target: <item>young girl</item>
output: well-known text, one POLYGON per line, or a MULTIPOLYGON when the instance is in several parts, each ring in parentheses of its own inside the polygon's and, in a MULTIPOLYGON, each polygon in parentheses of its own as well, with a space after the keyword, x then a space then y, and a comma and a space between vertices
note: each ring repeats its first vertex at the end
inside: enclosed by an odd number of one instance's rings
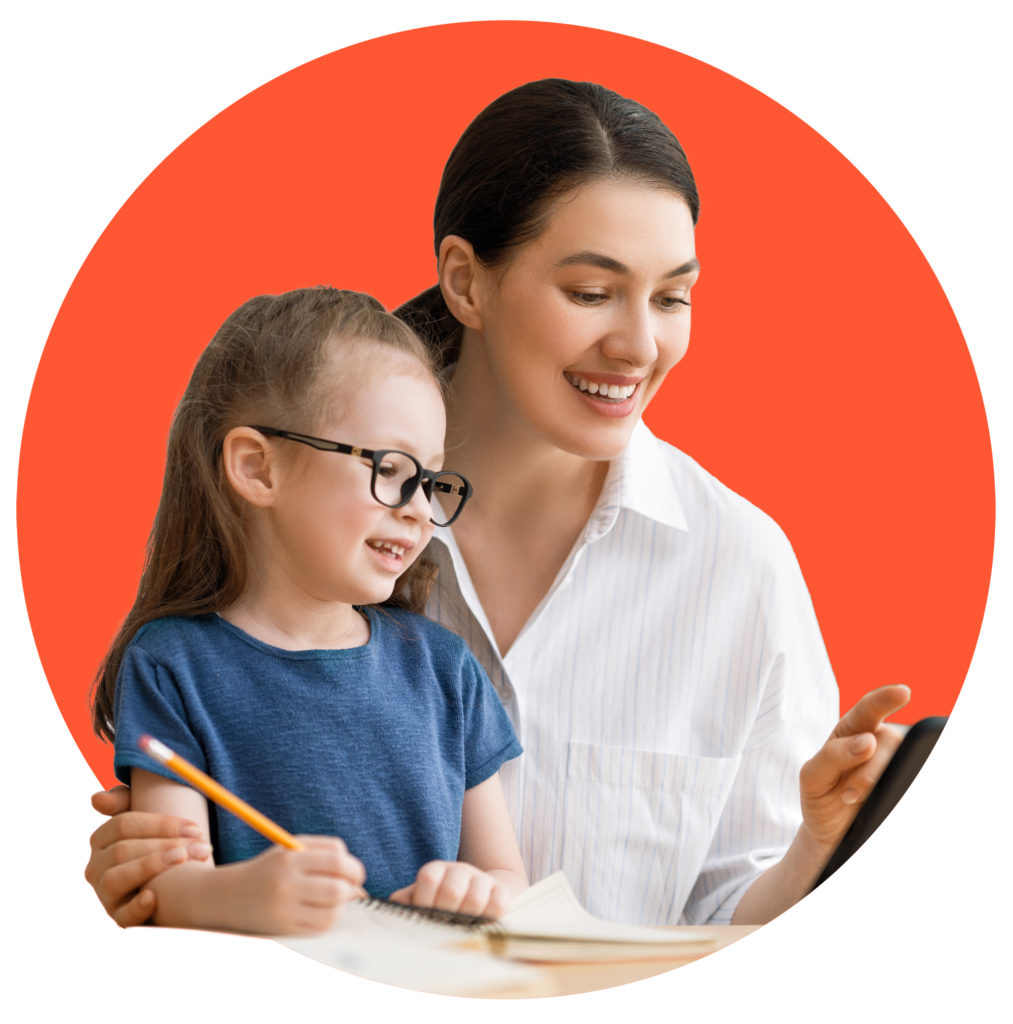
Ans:
POLYGON ((442 468, 446 412, 427 350, 410 330, 367 296, 326 287, 250 299, 226 320, 199 360, 171 427, 163 489, 137 598, 99 673, 93 711, 95 730, 115 739, 116 776, 130 785, 134 809, 182 815, 198 823, 216 851, 217 866, 191 860, 157 878, 157 923, 275 934, 323 930, 363 885, 371 895, 495 916, 527 881, 496 773, 521 750, 499 698, 460 638, 414 613, 425 605, 434 572, 420 557, 434 527, 455 521, 471 492, 464 478, 442 468), (282 850, 200 796, 138 750, 138 738, 149 732, 288 829, 304 835, 304 851, 282 850))

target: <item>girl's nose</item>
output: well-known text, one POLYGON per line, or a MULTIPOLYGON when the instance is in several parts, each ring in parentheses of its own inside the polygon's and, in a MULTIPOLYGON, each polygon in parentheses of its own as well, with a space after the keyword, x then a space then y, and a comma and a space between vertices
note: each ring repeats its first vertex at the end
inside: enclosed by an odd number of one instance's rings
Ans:
POLYGON ((394 511, 407 518, 424 523, 428 521, 432 514, 431 500, 426 496, 425 489, 420 485, 416 489, 410 500, 404 505, 394 511))

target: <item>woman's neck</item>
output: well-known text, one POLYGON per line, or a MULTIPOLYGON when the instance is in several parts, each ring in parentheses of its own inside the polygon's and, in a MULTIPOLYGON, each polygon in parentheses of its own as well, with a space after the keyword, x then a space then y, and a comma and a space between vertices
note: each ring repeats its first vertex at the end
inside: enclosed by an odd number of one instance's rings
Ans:
POLYGON ((448 402, 447 465, 464 474, 476 490, 464 514, 452 529, 501 654, 505 654, 551 586, 580 535, 598 499, 608 470, 608 462, 590 460, 559 449, 506 409, 497 409, 491 384, 466 361, 464 349, 452 382, 448 402))

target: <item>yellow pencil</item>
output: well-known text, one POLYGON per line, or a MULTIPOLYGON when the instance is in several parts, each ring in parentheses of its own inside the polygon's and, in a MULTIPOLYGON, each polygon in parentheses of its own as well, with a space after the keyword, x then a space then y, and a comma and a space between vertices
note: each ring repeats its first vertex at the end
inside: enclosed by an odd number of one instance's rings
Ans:
POLYGON ((304 846, 292 835, 221 785, 209 776, 156 739, 144 734, 138 741, 138 745, 144 752, 191 784, 205 796, 238 817, 274 843, 293 850, 303 850, 304 846))

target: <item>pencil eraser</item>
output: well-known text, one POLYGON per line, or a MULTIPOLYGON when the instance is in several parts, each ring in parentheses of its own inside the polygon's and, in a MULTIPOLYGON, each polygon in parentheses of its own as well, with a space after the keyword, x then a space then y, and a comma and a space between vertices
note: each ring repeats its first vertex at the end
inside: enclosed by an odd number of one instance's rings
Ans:
POLYGON ((152 739, 149 735, 145 734, 140 736, 137 742, 140 749, 146 753, 148 753, 152 739))

